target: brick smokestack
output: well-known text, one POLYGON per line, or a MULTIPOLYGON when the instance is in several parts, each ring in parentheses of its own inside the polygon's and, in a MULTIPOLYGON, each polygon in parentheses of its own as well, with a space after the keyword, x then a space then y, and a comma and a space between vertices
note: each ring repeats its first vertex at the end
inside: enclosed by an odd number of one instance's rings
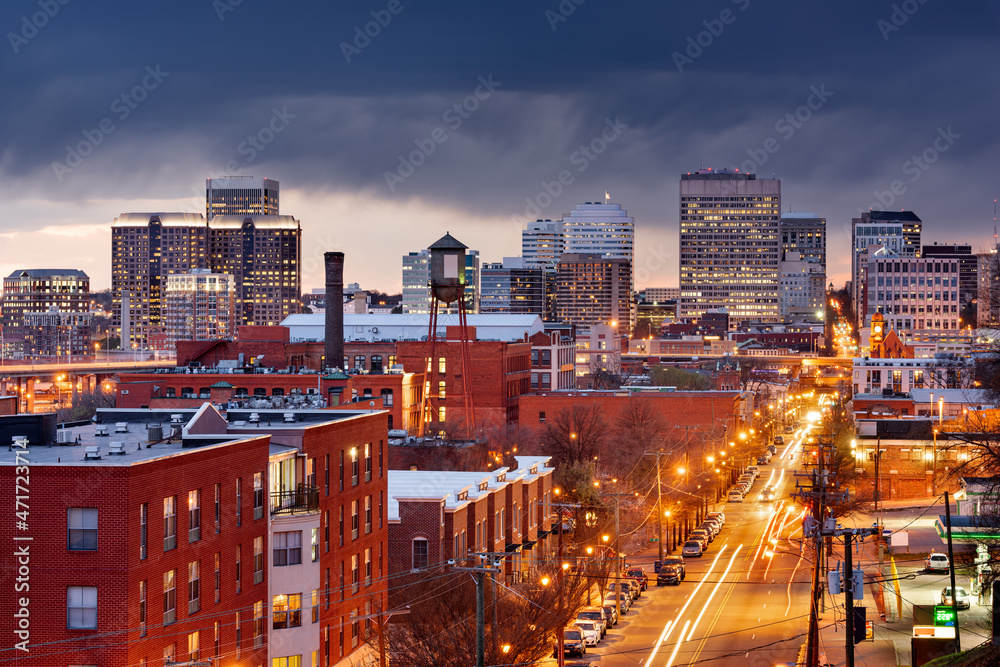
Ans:
POLYGON ((343 364, 344 351, 343 318, 343 278, 344 252, 326 252, 324 256, 326 276, 325 299, 325 358, 327 368, 340 368, 343 364))

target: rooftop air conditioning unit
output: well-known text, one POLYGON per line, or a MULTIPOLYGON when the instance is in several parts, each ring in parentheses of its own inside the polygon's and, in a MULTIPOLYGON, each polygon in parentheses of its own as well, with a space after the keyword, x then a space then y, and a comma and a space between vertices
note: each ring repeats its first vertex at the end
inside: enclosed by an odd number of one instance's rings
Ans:
POLYGON ((109 442, 109 455, 125 455, 124 443, 120 442, 109 442))
POLYGON ((61 429, 57 431, 57 437, 56 442, 60 445, 65 445, 73 443, 72 432, 68 429, 61 429))
POLYGON ((84 460, 94 460, 101 459, 100 450, 99 446, 86 446, 85 449, 85 453, 84 460))

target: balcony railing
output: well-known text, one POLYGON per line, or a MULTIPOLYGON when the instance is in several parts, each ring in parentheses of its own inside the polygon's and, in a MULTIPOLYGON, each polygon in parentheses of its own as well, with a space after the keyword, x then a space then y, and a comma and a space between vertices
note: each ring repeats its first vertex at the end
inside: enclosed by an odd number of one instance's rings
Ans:
POLYGON ((295 490, 276 492, 270 494, 271 515, 277 515, 307 513, 319 510, 319 491, 317 486, 298 484, 295 490))

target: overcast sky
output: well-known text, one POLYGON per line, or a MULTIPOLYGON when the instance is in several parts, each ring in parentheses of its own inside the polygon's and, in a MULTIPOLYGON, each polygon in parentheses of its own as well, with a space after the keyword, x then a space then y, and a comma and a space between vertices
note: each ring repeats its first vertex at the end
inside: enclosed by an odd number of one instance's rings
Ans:
POLYGON ((635 218, 637 287, 678 285, 678 175, 705 166, 736 167, 783 179, 783 210, 811 211, 828 218, 829 276, 839 287, 849 274, 850 218, 868 207, 913 210, 924 220, 924 242, 964 242, 985 250, 993 236, 993 201, 997 194, 1000 4, 934 0, 813 2, 722 0, 693 2, 577 0, 307 2, 252 0, 159 1, 7 0, 0 8, 2 82, 0 137, 0 274, 23 268, 79 268, 91 275, 94 290, 110 286, 110 224, 126 211, 204 211, 204 178, 229 174, 264 176, 281 181, 281 212, 300 219, 303 231, 303 291, 322 285, 322 252, 346 252, 346 280, 390 292, 400 289, 401 255, 425 247, 448 231, 492 262, 518 253, 524 220, 562 217, 579 202, 603 200, 606 191, 635 218))

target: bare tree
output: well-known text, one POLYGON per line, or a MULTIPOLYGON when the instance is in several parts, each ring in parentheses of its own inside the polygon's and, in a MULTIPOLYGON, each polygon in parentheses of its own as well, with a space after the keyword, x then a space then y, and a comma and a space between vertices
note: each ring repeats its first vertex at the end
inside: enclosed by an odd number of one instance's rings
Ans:
POLYGON ((632 471, 642 459, 644 452, 661 446, 668 432, 667 425, 651 398, 638 396, 629 399, 615 422, 615 446, 606 448, 599 458, 602 468, 606 465, 613 478, 621 478, 632 471))
MULTIPOLYGON (((588 589, 596 580, 608 578, 598 559, 592 559, 562 575, 556 563, 534 575, 533 580, 512 586, 497 583, 495 600, 492 586, 486 585, 486 605, 497 607, 495 617, 503 621, 496 625, 492 623, 493 614, 488 615, 484 630, 486 664, 533 664, 551 654, 556 634, 572 620, 587 600, 588 589)), ((416 574, 396 585, 390 605, 394 608, 409 606, 411 612, 386 628, 385 641, 392 664, 410 667, 465 667, 476 662, 476 586, 467 573, 460 572, 439 577, 416 574)), ((371 645, 378 646, 377 637, 370 637, 371 645)))
POLYGON ((556 465, 576 463, 589 463, 601 452, 608 437, 608 425, 596 404, 589 405, 575 404, 557 411, 547 422, 541 438, 544 450, 554 458, 556 465))

